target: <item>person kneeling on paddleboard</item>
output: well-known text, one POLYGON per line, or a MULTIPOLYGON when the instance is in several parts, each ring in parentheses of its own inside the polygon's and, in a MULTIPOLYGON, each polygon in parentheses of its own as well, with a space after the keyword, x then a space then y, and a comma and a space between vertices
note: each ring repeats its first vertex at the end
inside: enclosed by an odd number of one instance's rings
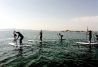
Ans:
POLYGON ((24 36, 20 32, 16 32, 17 33, 17 40, 19 39, 19 42, 21 46, 23 43, 22 43, 22 40, 24 39, 24 36), (20 39, 19 38, 20 38, 20 39))
POLYGON ((17 43, 17 35, 15 30, 13 33, 14 36, 14 40, 13 40, 16 45, 17 43))

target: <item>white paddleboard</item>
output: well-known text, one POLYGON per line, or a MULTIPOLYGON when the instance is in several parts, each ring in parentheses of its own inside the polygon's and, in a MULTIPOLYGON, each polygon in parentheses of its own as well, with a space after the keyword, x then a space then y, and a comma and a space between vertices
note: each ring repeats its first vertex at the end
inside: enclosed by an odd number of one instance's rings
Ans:
POLYGON ((20 47, 25 46, 23 47, 28 46, 32 46, 30 45, 21 45, 11 42, 13 43, 9 43, 9 45, 17 47, 20 47))
POLYGON ((39 40, 28 40, 28 42, 39 42, 39 40))
POLYGON ((95 43, 83 42, 75 42, 78 44, 82 44, 89 45, 89 44, 93 45, 97 45, 98 43, 94 42, 95 43))
POLYGON ((30 43, 34 44, 42 41, 38 40, 28 40, 28 45, 30 43))

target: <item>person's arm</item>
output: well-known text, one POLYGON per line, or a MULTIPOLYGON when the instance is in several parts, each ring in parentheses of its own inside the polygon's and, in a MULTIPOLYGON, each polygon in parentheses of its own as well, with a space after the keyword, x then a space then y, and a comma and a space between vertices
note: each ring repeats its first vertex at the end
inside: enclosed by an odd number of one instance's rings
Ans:
POLYGON ((19 34, 17 34, 17 36, 16 41, 19 37, 19 34))
POLYGON ((18 40, 19 36, 19 34, 17 38, 18 40))

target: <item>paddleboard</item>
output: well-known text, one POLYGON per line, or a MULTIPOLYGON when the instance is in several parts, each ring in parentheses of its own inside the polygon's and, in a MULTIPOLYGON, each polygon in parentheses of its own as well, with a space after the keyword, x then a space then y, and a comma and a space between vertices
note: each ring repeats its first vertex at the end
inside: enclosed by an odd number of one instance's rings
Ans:
POLYGON ((30 45, 23 45, 25 44, 21 45, 17 44, 12 42, 13 43, 9 43, 9 45, 17 47, 20 47, 25 46, 23 47, 28 46, 32 46, 30 45))
POLYGON ((37 42, 38 41, 39 43, 39 40, 28 40, 28 42, 37 42))
POLYGON ((98 43, 94 42, 95 43, 83 42, 75 42, 78 44, 82 44, 89 45, 89 44, 93 45, 97 45, 98 43))
POLYGON ((39 40, 28 40, 28 43, 32 42, 30 43, 34 44, 38 42, 42 42, 39 40))

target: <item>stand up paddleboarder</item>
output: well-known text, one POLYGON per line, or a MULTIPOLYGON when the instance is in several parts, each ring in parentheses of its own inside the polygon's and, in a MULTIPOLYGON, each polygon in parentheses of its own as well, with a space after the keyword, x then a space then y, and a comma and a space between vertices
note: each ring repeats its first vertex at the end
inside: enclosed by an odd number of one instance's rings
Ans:
POLYGON ((24 43, 22 41, 24 38, 23 34, 22 34, 19 32, 14 31, 14 37, 17 41, 19 38, 19 44, 22 45, 24 43), (17 38, 16 39, 16 37, 17 37, 17 38))

